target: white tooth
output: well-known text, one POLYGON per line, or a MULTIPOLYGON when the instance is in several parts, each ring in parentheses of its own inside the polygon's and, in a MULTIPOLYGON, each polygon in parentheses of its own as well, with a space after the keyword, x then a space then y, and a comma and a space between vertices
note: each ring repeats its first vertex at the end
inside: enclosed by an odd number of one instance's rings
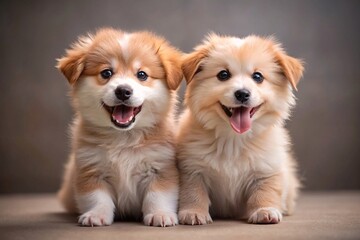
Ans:
POLYGON ((113 115, 112 118, 114 121, 115 121, 120 124, 124 124, 128 123, 133 120, 134 116, 131 116, 127 122, 123 123, 119 122, 113 115))

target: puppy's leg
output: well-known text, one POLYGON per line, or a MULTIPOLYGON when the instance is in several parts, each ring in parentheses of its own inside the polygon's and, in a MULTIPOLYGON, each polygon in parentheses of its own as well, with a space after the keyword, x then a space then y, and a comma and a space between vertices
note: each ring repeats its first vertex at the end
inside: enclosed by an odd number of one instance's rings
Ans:
POLYGON ((160 227, 175 226, 178 222, 177 214, 178 200, 178 174, 177 170, 174 165, 171 169, 167 169, 161 170, 164 172, 157 173, 155 177, 149 185, 147 190, 145 193, 143 201, 142 210, 144 218, 143 220, 145 225, 152 226, 162 226, 160 227))
POLYGON ((111 194, 110 189, 105 181, 100 177, 101 175, 95 168, 87 167, 88 168, 79 169, 77 176, 76 183, 76 197, 77 203, 79 210, 82 215, 79 218, 79 224, 86 226, 102 226, 111 225, 113 221, 114 217, 114 213, 115 207, 111 194))
POLYGON ((275 223, 279 223, 282 218, 281 208, 282 180, 282 175, 275 175, 265 179, 259 179, 252 188, 248 191, 249 197, 247 203, 247 214, 249 223, 262 223, 266 224, 275 223))
POLYGON ((192 177, 182 174, 181 177, 180 195, 179 208, 179 220, 180 224, 197 225, 201 225, 205 224, 212 223, 212 220, 209 211, 210 202, 206 188, 201 177, 199 176, 192 177))
POLYGON ((73 153, 70 157, 69 161, 66 166, 65 171, 64 177, 61 188, 60 189, 58 193, 58 197, 60 201, 67 211, 71 213, 77 213, 78 211, 76 205, 74 188, 75 166, 75 159, 73 153))
POLYGON ((287 195, 283 196, 283 205, 284 214, 289 215, 290 215, 293 213, 295 206, 295 199, 296 201, 298 195, 299 189, 301 185, 297 177, 296 173, 294 169, 291 169, 291 170, 288 175, 289 175, 287 179, 284 181, 287 181, 287 189, 286 194, 287 195))

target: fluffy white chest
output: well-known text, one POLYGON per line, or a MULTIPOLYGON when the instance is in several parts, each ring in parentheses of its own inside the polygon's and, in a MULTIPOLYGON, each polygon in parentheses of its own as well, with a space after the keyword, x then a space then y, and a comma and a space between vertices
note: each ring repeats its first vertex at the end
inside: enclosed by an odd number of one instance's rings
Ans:
POLYGON ((108 172, 108 181, 112 187, 114 192, 114 200, 120 215, 124 215, 141 216, 142 202, 146 190, 150 183, 156 176, 157 172, 170 162, 174 157, 174 151, 167 146, 161 145, 142 146, 140 144, 132 147, 121 146, 113 147, 109 147, 106 152, 106 160, 107 162, 105 171, 108 172))

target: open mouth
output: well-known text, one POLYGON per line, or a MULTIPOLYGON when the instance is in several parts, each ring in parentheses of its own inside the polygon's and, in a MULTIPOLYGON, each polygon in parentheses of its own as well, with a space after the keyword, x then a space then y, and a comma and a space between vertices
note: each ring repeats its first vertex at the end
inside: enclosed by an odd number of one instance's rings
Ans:
POLYGON ((119 128, 127 128, 133 123, 134 123, 136 115, 141 111, 141 106, 135 107, 129 106, 122 104, 115 106, 109 106, 104 103, 102 103, 102 104, 106 111, 110 113, 111 120, 114 125, 119 128))
POLYGON ((220 105, 224 111, 227 116, 228 116, 230 120, 230 124, 235 132, 241 134, 245 132, 251 128, 251 119, 253 116, 261 106, 261 103, 259 106, 251 108, 251 107, 240 106, 238 107, 228 107, 220 103, 220 105))

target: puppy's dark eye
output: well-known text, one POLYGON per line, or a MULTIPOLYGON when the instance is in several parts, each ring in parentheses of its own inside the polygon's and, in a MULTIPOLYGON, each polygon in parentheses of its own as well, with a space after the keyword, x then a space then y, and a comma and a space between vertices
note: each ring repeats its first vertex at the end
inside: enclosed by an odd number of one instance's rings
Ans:
POLYGON ((264 79, 263 75, 259 72, 254 72, 252 75, 253 80, 258 83, 262 83, 264 79))
POLYGON ((113 71, 110 69, 106 69, 102 71, 101 70, 100 74, 102 78, 108 80, 106 79, 110 79, 113 74, 113 71))
POLYGON ((227 70, 223 70, 221 71, 217 74, 217 76, 218 80, 223 81, 228 80, 231 76, 230 72, 227 70))
POLYGON ((147 80, 148 76, 144 71, 139 71, 137 74, 137 78, 142 81, 143 81, 147 80))

